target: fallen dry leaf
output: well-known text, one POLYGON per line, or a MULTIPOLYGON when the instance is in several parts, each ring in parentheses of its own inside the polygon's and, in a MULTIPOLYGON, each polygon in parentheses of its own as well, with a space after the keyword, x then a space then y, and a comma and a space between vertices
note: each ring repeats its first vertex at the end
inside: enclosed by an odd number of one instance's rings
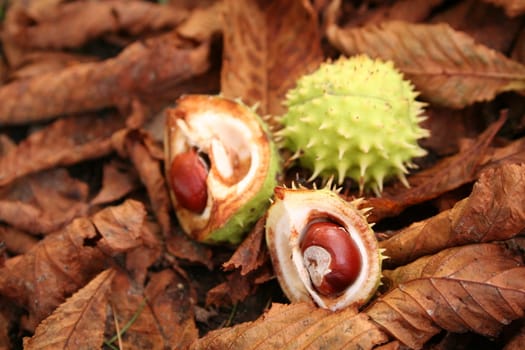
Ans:
MULTIPOLYGON (((21 348, 25 337, 26 347, 139 349, 206 348, 393 349, 520 348, 523 330, 525 225, 523 175, 525 171, 524 35, 521 0, 408 1, 273 0, 269 1, 199 0, 67 0, 11 0, 0 6, 0 348, 21 348), (365 206, 374 207, 369 218, 392 259, 384 261, 384 284, 360 313, 352 307, 335 313, 306 304, 275 304, 285 301, 267 256, 262 219, 238 247, 211 246, 196 242, 183 234, 170 205, 164 178, 164 114, 183 93, 221 94, 241 99, 249 105, 257 104, 274 131, 285 108, 283 97, 299 76, 316 68, 320 62, 359 52, 394 60, 400 71, 417 86, 428 105, 425 126, 431 128, 431 137, 420 142, 429 155, 415 160, 419 167, 409 175, 410 189, 395 180, 388 182, 380 199, 365 193, 365 206)), ((311 187, 306 170, 297 166, 277 179, 311 187)), ((342 184, 341 195, 349 199, 358 194, 350 180, 342 184)))
POLYGON ((92 216, 91 221, 100 238, 96 237, 97 241, 96 246, 107 255, 115 255, 143 245, 143 238, 146 213, 144 206, 140 201, 128 200, 119 206, 108 207, 96 213, 92 216))
POLYGON ((122 117, 114 114, 100 116, 88 115, 60 119, 43 129, 34 132, 8 153, 0 158, 0 187, 5 185, 16 179, 28 174, 42 170, 59 166, 68 166, 83 161, 104 156, 112 151, 111 137, 113 133, 124 127, 124 121, 122 117))
MULTIPOLYGON (((193 311, 191 299, 192 293, 186 281, 172 271, 165 270, 153 274, 146 286, 137 285, 136 281, 130 280, 123 271, 117 275, 114 281, 110 298, 111 312, 117 319, 121 329, 132 320, 131 324, 122 336, 122 344, 125 349, 180 349, 186 347, 197 338, 198 334, 193 317, 193 311)), ((108 340, 115 335, 116 329, 113 317, 107 319, 106 339, 108 340)), ((119 344, 115 340, 114 345, 119 344)))
POLYGON ((221 76, 221 91, 224 96, 232 98, 241 98, 243 102, 251 106, 258 105, 260 114, 280 115, 284 110, 282 103, 286 91, 295 85, 295 80, 302 75, 315 69, 323 59, 320 43, 320 34, 317 28, 315 14, 310 4, 306 1, 273 0, 269 2, 265 1, 243 1, 241 6, 235 0, 226 0, 224 6, 224 49, 221 76), (284 27, 284 20, 289 24, 284 27))
POLYGON ((199 42, 210 41, 213 35, 218 35, 222 32, 223 23, 222 18, 217 14, 222 13, 222 6, 224 5, 224 1, 215 1, 210 6, 198 7, 192 11, 188 18, 183 23, 177 27, 177 33, 186 39, 190 39, 199 42))
POLYGON ((392 265, 401 265, 424 255, 437 252, 442 249, 453 246, 479 242, 488 242, 508 239, 521 233, 525 228, 525 202, 516 198, 525 198, 525 164, 504 164, 498 167, 490 168, 483 172, 479 179, 475 184, 469 197, 457 203, 453 208, 423 221, 417 222, 398 232, 389 239, 380 242, 380 247, 386 250, 385 254, 390 257, 385 263, 392 265))
POLYGON ((29 234, 23 231, 14 228, 9 226, 0 225, 0 242, 3 242, 6 248, 10 253, 14 255, 23 254, 33 247, 38 241, 36 237, 29 234))
POLYGON ((368 4, 363 4, 356 8, 352 8, 350 12, 346 6, 341 6, 341 0, 333 0, 326 13, 327 22, 328 26, 337 22, 337 18, 342 17, 347 19, 344 23, 344 28, 357 27, 367 24, 375 24, 390 20, 394 20, 410 22, 418 22, 423 21, 429 17, 436 8, 442 4, 445 0, 435 0, 415 2, 410 0, 400 0, 393 2, 383 2, 376 5, 368 4))
POLYGON ((375 58, 394 61, 395 65, 411 80, 424 98, 434 104, 456 108, 460 108, 476 102, 490 100, 501 92, 514 90, 523 91, 525 87, 525 66, 506 57, 498 52, 476 43, 468 36, 451 28, 445 24, 415 24, 393 21, 360 28, 341 29, 334 24, 327 29, 327 35, 332 43, 346 55, 354 55, 362 52, 375 58))
POLYGON ((137 175, 128 164, 116 161, 105 164, 103 171, 102 185, 100 190, 95 197, 91 200, 90 204, 95 205, 108 204, 122 198, 139 187, 139 180, 137 175))
POLYGON ((31 18, 31 14, 26 12, 23 7, 18 8, 14 7, 8 13, 6 20, 5 32, 6 38, 22 46, 37 48, 69 48, 81 46, 88 41, 108 33, 126 32, 133 35, 141 34, 141 32, 172 28, 187 16, 187 12, 183 9, 135 0, 122 2, 123 1, 82 1, 66 2, 57 6, 51 11, 36 18, 31 18))
POLYGON ((171 220, 170 216, 171 208, 171 203, 168 192, 167 184, 165 179, 161 162, 155 156, 155 151, 154 147, 148 147, 148 143, 152 142, 148 134, 130 130, 123 139, 125 150, 136 170, 142 182, 145 186, 154 212, 162 228, 165 237, 169 236, 171 232, 171 220))
POLYGON ((88 208, 87 204, 88 188, 85 183, 71 177, 64 168, 55 168, 26 177, 18 180, 8 186, 0 188, 0 219, 18 229, 35 234, 47 234, 59 229, 75 218, 84 215, 88 208))
POLYGON ((63 303, 48 317, 39 324, 32 338, 24 338, 24 349, 69 349, 78 348, 79 344, 84 348, 100 348, 103 341, 104 327, 104 323, 106 316, 106 307, 108 295, 115 272, 114 270, 109 269, 102 272, 95 277, 84 287, 77 292, 63 303))
POLYGON ((185 260, 194 263, 198 263, 205 266, 210 270, 213 268, 212 251, 210 247, 193 240, 187 235, 177 226, 166 240, 166 252, 178 259, 185 260))
POLYGON ((274 278, 273 272, 268 265, 264 265, 246 274, 242 274, 241 270, 235 270, 227 275, 225 281, 208 290, 206 297, 206 305, 223 306, 232 306, 247 299, 247 298, 255 293, 260 284, 262 284, 274 278))
POLYGON ((204 73, 208 68, 208 44, 202 44, 195 48, 181 48, 181 40, 173 34, 163 36, 130 45, 116 57, 101 62, 78 64, 60 71, 48 73, 26 80, 16 81, 0 87, 0 100, 4 101, 0 106, 0 124, 20 124, 48 119, 63 114, 79 113, 118 105, 127 96, 139 96, 143 94, 154 94, 154 90, 170 84, 175 85, 197 75, 204 73))
POLYGON ((524 315, 525 303, 525 268, 521 257, 516 258, 516 254, 493 244, 480 244, 471 246, 452 248, 436 255, 400 268, 404 270, 393 276, 400 281, 394 289, 377 299, 366 311, 371 319, 392 335, 410 348, 421 349, 428 340, 443 329, 453 332, 461 332, 472 331, 487 336, 496 336, 503 326, 524 315), (486 271, 488 259, 490 270, 486 271), (409 275, 411 280, 404 281, 409 275))
POLYGON ((310 304, 298 303, 290 305, 273 304, 270 310, 265 313, 259 320, 240 324, 234 327, 225 328, 211 332, 206 336, 193 343, 190 349, 194 350, 201 349, 269 349, 295 348, 310 349, 319 349, 327 346, 331 349, 346 349, 350 348, 371 349, 376 345, 382 344, 388 340, 387 336, 363 313, 357 313, 351 308, 335 313, 317 308, 310 304))
POLYGON ((0 293, 14 301, 29 312, 29 317, 25 326, 29 331, 35 328, 40 321, 46 317, 71 294, 81 288, 108 264, 108 254, 114 254, 137 246, 143 243, 137 238, 139 227, 130 224, 134 218, 136 223, 143 222, 145 213, 142 204, 129 200, 118 207, 110 207, 98 212, 92 220, 85 218, 78 218, 62 230, 47 236, 26 253, 13 258, 7 261, 4 267, 0 269, 0 293))
POLYGON ((73 66, 80 63, 95 62, 100 61, 100 58, 96 56, 85 54, 58 51, 38 50, 23 49, 8 41, 5 41, 4 49, 9 60, 9 81, 28 78, 53 71, 58 71, 65 68, 73 66))
POLYGON ((268 261, 269 255, 268 257, 265 241, 265 225, 266 215, 265 215, 259 219, 243 241, 237 248, 228 261, 223 264, 223 268, 227 271, 236 269, 240 269, 240 273, 244 276, 258 268, 268 261))

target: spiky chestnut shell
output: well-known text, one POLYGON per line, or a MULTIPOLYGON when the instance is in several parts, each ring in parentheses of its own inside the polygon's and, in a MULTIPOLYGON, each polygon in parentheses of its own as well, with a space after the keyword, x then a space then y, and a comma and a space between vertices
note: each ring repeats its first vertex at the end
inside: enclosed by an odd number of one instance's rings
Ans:
POLYGON ((279 159, 276 147, 263 120, 250 108, 239 101, 227 99, 219 96, 199 95, 185 95, 178 99, 175 107, 167 111, 165 138, 165 146, 166 176, 168 180, 170 194, 178 220, 184 232, 196 240, 207 243, 218 244, 237 244, 260 216, 267 210, 276 182, 276 178, 279 168, 279 159))
POLYGON ((430 134, 418 125, 422 119, 423 103, 414 100, 417 95, 410 82, 404 80, 402 74, 395 69, 392 62, 375 61, 363 54, 349 58, 341 58, 332 63, 323 63, 318 70, 311 74, 301 77, 294 88, 287 93, 286 100, 287 112, 282 116, 281 123, 283 127, 276 135, 282 139, 281 146, 291 150, 300 161, 300 165, 312 170, 311 180, 317 176, 337 178, 340 184, 347 176, 359 184, 360 189, 371 189, 378 193, 382 191, 383 181, 393 176, 397 176, 406 184, 404 175, 409 167, 413 166, 411 159, 427 154, 424 150, 418 146, 417 140, 430 134))
POLYGON ((317 190, 276 187, 274 201, 268 211, 266 222, 266 240, 274 270, 282 289, 287 297, 293 302, 312 300, 321 307, 333 310, 341 309, 350 305, 361 306, 372 297, 380 283, 382 255, 376 238, 362 211, 356 207, 356 203, 343 200, 339 195, 328 189, 317 190))

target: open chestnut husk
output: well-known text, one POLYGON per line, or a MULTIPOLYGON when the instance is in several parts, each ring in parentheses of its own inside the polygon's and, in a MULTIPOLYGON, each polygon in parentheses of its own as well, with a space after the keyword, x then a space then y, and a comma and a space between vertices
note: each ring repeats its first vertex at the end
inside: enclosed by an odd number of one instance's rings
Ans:
POLYGON ((170 194, 178 220, 183 230, 194 239, 202 242, 218 244, 222 243, 233 244, 239 243, 244 235, 265 211, 269 204, 276 182, 279 162, 277 150, 264 122, 252 109, 238 101, 217 96, 203 95, 184 95, 177 100, 176 107, 167 110, 165 138, 165 166, 170 194))
POLYGON ((361 306, 371 298, 379 286, 381 277, 381 264, 383 257, 374 233, 367 221, 363 211, 359 210, 352 202, 345 201, 336 193, 328 189, 317 190, 276 187, 274 201, 268 211, 266 223, 266 241, 270 254, 275 274, 285 295, 293 302, 313 300, 320 307, 335 310, 341 309, 350 305, 361 306))

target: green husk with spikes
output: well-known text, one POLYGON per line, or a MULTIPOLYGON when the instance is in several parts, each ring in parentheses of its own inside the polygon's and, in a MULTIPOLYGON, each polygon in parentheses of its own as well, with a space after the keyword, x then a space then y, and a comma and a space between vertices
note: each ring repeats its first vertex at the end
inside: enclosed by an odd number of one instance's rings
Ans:
POLYGON ((392 62, 384 62, 361 55, 350 58, 342 58, 332 63, 328 62, 321 65, 317 71, 298 80, 296 87, 288 92, 285 101, 287 111, 280 120, 282 129, 276 133, 281 147, 291 150, 302 166, 312 171, 311 180, 319 176, 326 178, 335 177, 340 185, 347 176, 357 182, 361 191, 371 189, 379 194, 382 190, 384 180, 396 176, 408 186, 405 175, 410 167, 414 166, 411 159, 427 154, 417 143, 418 139, 429 136, 429 132, 418 125, 424 119, 422 115, 424 103, 416 101, 417 93, 410 82, 404 79, 401 73, 395 69, 392 62))

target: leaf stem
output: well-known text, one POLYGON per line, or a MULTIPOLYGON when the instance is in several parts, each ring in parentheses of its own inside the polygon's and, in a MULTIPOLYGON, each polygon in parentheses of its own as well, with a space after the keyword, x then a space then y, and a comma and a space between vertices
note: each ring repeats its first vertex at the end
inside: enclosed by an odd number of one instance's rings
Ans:
POLYGON ((141 302, 137 310, 133 315, 129 321, 128 321, 120 331, 119 331, 117 327, 117 334, 116 334, 111 338, 108 340, 104 340, 104 344, 110 347, 114 350, 119 350, 113 344, 116 340, 123 336, 125 333, 132 325, 136 320, 143 310, 146 304, 146 298, 144 298, 141 302))

